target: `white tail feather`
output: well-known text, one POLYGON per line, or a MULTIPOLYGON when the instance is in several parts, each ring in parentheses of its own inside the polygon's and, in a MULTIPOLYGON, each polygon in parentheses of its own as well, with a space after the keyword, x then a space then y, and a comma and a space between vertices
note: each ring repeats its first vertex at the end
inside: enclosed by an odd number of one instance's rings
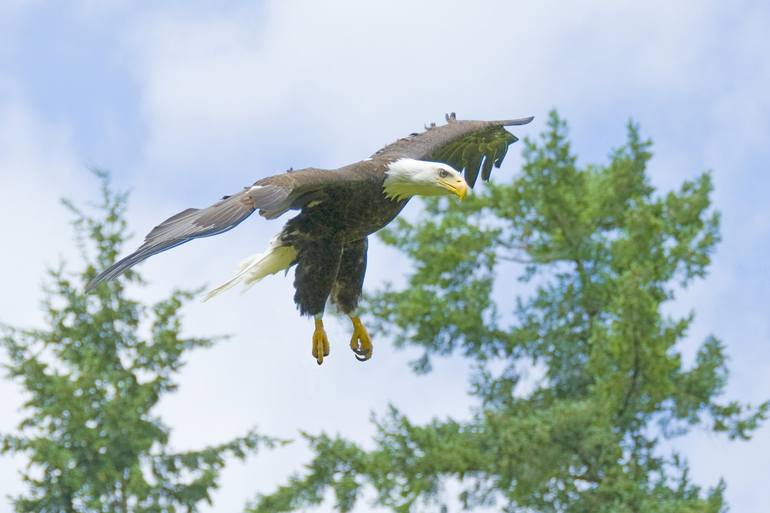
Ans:
POLYGON ((289 267, 295 260, 297 253, 292 246, 281 244, 279 237, 275 237, 266 252, 251 256, 241 261, 237 272, 231 279, 206 293, 201 301, 206 301, 242 282, 245 286, 244 291, 266 276, 277 273, 289 267))

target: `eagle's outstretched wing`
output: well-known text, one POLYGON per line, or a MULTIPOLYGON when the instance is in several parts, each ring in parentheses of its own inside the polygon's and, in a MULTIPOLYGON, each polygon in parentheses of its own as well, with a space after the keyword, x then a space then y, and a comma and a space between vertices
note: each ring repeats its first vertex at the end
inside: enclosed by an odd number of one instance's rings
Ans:
POLYGON ((532 121, 533 117, 509 120, 487 121, 457 120, 453 113, 446 116, 447 124, 439 126, 434 124, 427 126, 425 132, 412 134, 380 149, 371 157, 376 158, 396 158, 400 157, 442 162, 464 172, 466 181, 473 187, 480 172, 483 180, 488 180, 493 166, 499 168, 510 144, 516 142, 518 138, 506 130, 505 126, 523 125, 532 121))
POLYGON ((112 279, 145 259, 194 239, 216 235, 232 229, 248 217, 256 210, 264 217, 272 219, 293 208, 302 208, 314 192, 350 179, 349 173, 341 173, 311 168, 293 171, 265 178, 235 194, 226 197, 204 209, 189 208, 170 217, 154 228, 145 238, 144 242, 137 250, 115 263, 92 279, 86 286, 86 293, 103 281, 112 279))
MULTIPOLYGON (((91 280, 85 290, 90 291, 103 281, 111 279, 149 257, 195 239, 220 234, 233 228, 252 214, 255 210, 268 219, 276 218, 288 210, 301 208, 327 187, 367 182, 371 177, 360 168, 360 164, 332 171, 309 168, 267 177, 231 196, 226 196, 216 203, 204 209, 189 208, 165 220, 151 231, 137 250, 112 265, 91 280)), ((488 179, 493 165, 499 167, 510 144, 518 140, 503 127, 529 123, 532 118, 496 121, 458 121, 452 113, 447 116, 447 124, 442 126, 433 125, 421 134, 413 134, 383 148, 372 156, 374 160, 405 158, 443 162, 465 172, 466 181, 473 186, 480 171, 484 180, 488 179)))

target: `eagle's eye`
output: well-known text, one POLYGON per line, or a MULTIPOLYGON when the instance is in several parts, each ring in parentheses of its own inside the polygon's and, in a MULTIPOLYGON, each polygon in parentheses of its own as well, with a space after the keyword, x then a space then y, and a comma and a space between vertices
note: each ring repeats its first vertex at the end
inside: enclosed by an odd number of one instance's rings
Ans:
POLYGON ((439 172, 439 176, 442 178, 446 178, 449 174, 447 170, 443 169, 442 168, 439 172))

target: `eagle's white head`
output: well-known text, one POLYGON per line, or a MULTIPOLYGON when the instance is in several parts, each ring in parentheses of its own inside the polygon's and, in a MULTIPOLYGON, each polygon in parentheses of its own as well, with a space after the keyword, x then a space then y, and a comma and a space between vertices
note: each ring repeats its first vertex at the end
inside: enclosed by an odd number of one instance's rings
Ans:
POLYGON ((441 163, 406 158, 402 158, 389 164, 383 187, 387 197, 392 199, 403 200, 415 195, 430 196, 454 194, 462 200, 467 194, 469 187, 460 173, 451 166, 441 163))

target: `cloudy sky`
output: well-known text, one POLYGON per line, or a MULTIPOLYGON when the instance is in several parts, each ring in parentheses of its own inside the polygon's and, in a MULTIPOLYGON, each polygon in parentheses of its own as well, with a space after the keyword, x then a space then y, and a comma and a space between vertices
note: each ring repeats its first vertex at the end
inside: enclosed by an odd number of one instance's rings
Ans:
MULTIPOLYGON (((656 143, 650 174, 663 191, 707 169, 714 170, 716 206, 723 212, 723 237, 710 276, 680 296, 672 310, 697 312, 697 322, 681 348, 688 356, 709 332, 725 340, 732 363, 728 396, 758 402, 770 396, 770 271, 770 206, 768 202, 770 150, 770 10, 764 2, 652 1, 643 2, 389 1, 162 2, 2 0, 0 13, 0 229, 5 241, 0 262, 0 321, 29 326, 39 322, 40 279, 46 266, 74 255, 67 218, 57 198, 93 199, 96 184, 86 169, 96 166, 112 170, 117 186, 132 190, 129 218, 133 230, 140 236, 162 218, 186 207, 204 205, 261 177, 295 166, 335 167, 368 155, 380 146, 454 110, 464 118, 538 117, 518 135, 539 133, 548 110, 555 107, 568 119, 580 162, 604 162, 611 147, 622 144, 626 119, 633 117, 656 143)), ((188 308, 185 324, 189 334, 233 333, 231 340, 191 355, 178 392, 162 401, 160 412, 173 428, 173 446, 183 449, 226 440, 257 424, 264 433, 287 435, 298 430, 338 432, 367 444, 373 431, 368 418, 391 402, 419 421, 436 416, 468 417, 466 365, 459 357, 437 360, 433 374, 415 377, 407 368, 414 351, 393 351, 386 340, 377 341, 374 361, 360 365, 347 348, 349 326, 331 322, 332 354, 319 369, 309 354, 312 323, 296 316, 289 279, 270 278, 244 296, 234 293, 188 308)), ((693 479, 709 487, 724 476, 732 511, 762 513, 770 501, 770 424, 750 442, 732 443, 698 430, 674 445, 691 460, 693 479)), ((280 225, 255 218, 232 233, 181 247, 141 266, 151 286, 137 293, 144 299, 157 300, 174 287, 213 284, 227 276, 238 259, 262 249, 280 225)), ((267 492, 310 457, 306 448, 299 444, 229 466, 215 498, 216 511, 237 511, 258 491, 267 492)), ((409 266, 398 254, 377 244, 371 250, 367 287, 402 278, 409 266)), ((0 432, 11 430, 19 418, 19 389, 0 380, 0 432)), ((20 491, 19 458, 0 462, 0 496, 20 491)), ((515 150, 500 173, 515 173, 521 159, 515 150)), ((357 512, 377 511, 362 503, 357 512)), ((0 500, 0 513, 12 511, 0 500)))

